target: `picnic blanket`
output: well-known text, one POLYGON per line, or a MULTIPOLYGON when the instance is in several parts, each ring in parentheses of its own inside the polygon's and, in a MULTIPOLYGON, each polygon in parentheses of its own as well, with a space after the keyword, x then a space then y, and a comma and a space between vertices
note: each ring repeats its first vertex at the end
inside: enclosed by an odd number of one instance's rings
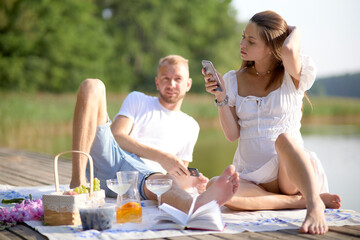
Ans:
MULTIPOLYGON (((157 213, 156 203, 152 201, 142 201, 143 211, 143 221, 139 224, 132 223, 120 224, 114 224, 112 228, 108 230, 102 231, 93 230, 83 231, 81 225, 77 226, 72 225, 62 226, 43 226, 41 221, 28 221, 25 223, 40 232, 51 240, 62 239, 143 239, 160 238, 180 236, 214 233, 213 231, 179 230, 153 230, 155 222, 153 220, 157 213)), ((272 231, 290 229, 297 229, 301 226, 307 210, 288 210, 266 211, 233 211, 225 207, 221 207, 223 220, 226 224, 224 231, 215 233, 229 233, 233 234, 245 231, 259 232, 262 231, 272 231)), ((338 209, 325 209, 325 215, 329 226, 360 225, 360 213, 352 210, 338 209)), ((35 199, 39 198, 43 195, 54 191, 54 186, 26 187, 16 187, 5 185, 0 185, 0 199, 13 196, 17 197, 26 196, 31 193, 35 199)), ((107 202, 115 202, 115 199, 107 198, 107 202)), ((67 190, 67 186, 63 185, 60 189, 67 190)))

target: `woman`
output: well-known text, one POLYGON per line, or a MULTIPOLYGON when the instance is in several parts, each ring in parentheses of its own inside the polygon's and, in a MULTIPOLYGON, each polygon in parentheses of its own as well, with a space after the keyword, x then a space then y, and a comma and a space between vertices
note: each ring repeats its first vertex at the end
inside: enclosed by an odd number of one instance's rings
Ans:
POLYGON ((328 230, 324 214, 325 207, 334 208, 340 208, 340 196, 328 193, 327 180, 320 162, 315 154, 305 149, 300 131, 302 112, 302 102, 306 92, 312 85, 315 79, 316 71, 312 60, 308 57, 300 55, 300 33, 296 27, 289 26, 276 12, 267 11, 256 14, 251 18, 244 31, 241 46, 242 67, 238 70, 226 73, 223 78, 217 73, 221 83, 223 91, 215 91, 217 84, 213 79, 213 75, 204 75, 206 91, 215 95, 215 102, 218 107, 220 122, 226 138, 230 141, 238 140, 238 146, 234 158, 234 164, 240 176, 240 187, 236 194, 226 205, 233 209, 257 210, 270 209, 307 208, 307 214, 299 232, 317 234, 325 234, 328 230))

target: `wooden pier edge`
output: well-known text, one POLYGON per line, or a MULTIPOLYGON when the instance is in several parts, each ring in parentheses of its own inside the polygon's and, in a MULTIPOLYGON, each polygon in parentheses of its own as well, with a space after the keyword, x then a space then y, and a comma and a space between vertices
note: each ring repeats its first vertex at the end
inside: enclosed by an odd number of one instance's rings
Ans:
MULTIPOLYGON (((48 154, 36 153, 22 150, 18 150, 0 147, 0 184, 6 184, 16 186, 29 186, 50 185, 54 185, 53 162, 54 156, 48 154)), ((228 234, 218 233, 180 237, 158 238, 159 239, 182 240, 204 239, 208 240, 231 239, 319 239, 353 239, 360 238, 360 225, 354 226, 343 226, 339 227, 331 226, 328 233, 324 235, 319 235, 301 234, 296 230, 284 230, 268 232, 245 232, 237 234, 228 234)), ((48 239, 46 236, 42 235, 30 227, 25 224, 19 224, 14 227, 0 232, 0 240, 35 239, 41 240, 48 239)), ((59 158, 59 168, 60 184, 69 184, 71 177, 71 159, 59 158)))

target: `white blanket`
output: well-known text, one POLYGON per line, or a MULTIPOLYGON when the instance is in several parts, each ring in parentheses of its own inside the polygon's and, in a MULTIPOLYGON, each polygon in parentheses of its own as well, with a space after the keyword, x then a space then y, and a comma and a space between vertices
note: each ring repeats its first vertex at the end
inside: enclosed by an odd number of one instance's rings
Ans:
MULTIPOLYGON (((63 240, 70 239, 145 239, 192 235, 213 233, 215 232, 209 231, 179 230, 170 230, 152 231, 154 224, 153 218, 157 215, 157 209, 153 201, 143 201, 143 218, 142 223, 138 224, 133 223, 119 224, 114 224, 112 228, 108 230, 102 231, 93 230, 83 231, 81 226, 43 226, 40 221, 27 221, 26 223, 50 239, 62 239, 63 240)), ((288 229, 299 229, 305 216, 306 210, 251 211, 242 212, 229 210, 228 208, 222 206, 222 216, 226 225, 225 229, 220 233, 240 233, 244 231, 251 231, 255 232, 264 231, 272 231, 288 229)), ((325 212, 327 221, 329 226, 360 225, 360 213, 350 210, 344 210, 326 209, 325 212)), ((27 196, 30 192, 34 198, 39 198, 44 194, 49 193, 54 191, 54 186, 28 187, 16 187, 0 185, 0 199, 12 196, 27 196)), ((107 202, 114 202, 114 199, 106 199, 107 202)), ((66 190, 66 185, 61 187, 66 190)))

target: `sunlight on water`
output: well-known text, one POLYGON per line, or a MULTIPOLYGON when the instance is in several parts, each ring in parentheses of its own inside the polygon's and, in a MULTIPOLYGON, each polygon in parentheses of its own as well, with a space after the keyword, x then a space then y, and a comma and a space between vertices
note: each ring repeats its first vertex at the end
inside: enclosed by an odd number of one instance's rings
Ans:
POLYGON ((342 197, 342 208, 355 210, 359 212, 360 210, 360 188, 358 184, 360 184, 360 135, 306 135, 304 137, 305 147, 310 150, 316 153, 322 162, 328 178, 330 192, 338 194, 342 197))
MULTIPOLYGON (((338 194, 342 197, 342 208, 355 210, 360 212, 360 187, 356 184, 360 183, 360 125, 307 125, 302 127, 303 138, 307 149, 316 153, 323 164, 325 170, 328 178, 330 192, 338 194)), ((233 156, 238 142, 229 143, 225 138, 221 130, 201 130, 199 139, 195 147, 194 156, 194 161, 189 165, 197 168, 208 177, 212 177, 220 174, 226 166, 232 163, 233 156)))

